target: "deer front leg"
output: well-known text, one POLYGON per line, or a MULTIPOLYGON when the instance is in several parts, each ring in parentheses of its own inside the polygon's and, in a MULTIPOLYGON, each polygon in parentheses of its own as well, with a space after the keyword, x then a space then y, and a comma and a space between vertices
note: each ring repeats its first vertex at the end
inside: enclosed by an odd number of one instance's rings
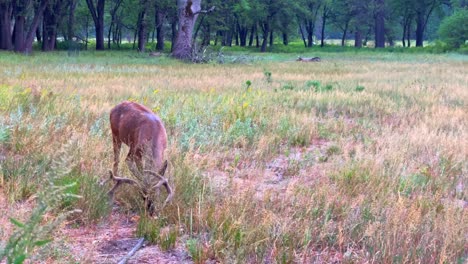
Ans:
POLYGON ((117 176, 118 174, 118 169, 120 157, 121 144, 123 143, 119 141, 119 140, 114 137, 113 138, 113 144, 114 156, 113 171, 113 175, 111 176, 117 176))
POLYGON ((118 139, 113 138, 114 154, 114 160, 113 171, 109 171, 110 175, 110 179, 112 179, 115 183, 113 187, 108 193, 109 197, 112 199, 117 188, 123 183, 134 184, 138 184, 137 182, 132 179, 118 177, 117 173, 118 169, 120 155, 121 143, 118 139))
POLYGON ((120 156, 121 143, 117 138, 113 136, 113 147, 114 157, 113 168, 112 172, 108 172, 110 173, 110 179, 114 182, 114 186, 113 187, 108 193, 109 196, 112 201, 114 196, 115 191, 119 186, 122 182, 116 179, 117 175, 120 156))

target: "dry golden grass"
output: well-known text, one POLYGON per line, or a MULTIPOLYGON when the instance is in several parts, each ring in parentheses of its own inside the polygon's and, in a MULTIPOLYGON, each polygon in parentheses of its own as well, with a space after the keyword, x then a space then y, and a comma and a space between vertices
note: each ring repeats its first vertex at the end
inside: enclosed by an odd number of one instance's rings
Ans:
MULTIPOLYGON (((228 263, 296 262, 461 263, 467 260, 468 213, 467 209, 468 163, 468 60, 451 55, 351 54, 323 54, 321 63, 297 63, 280 54, 274 61, 264 60, 249 64, 191 65, 165 59, 127 58, 116 52, 107 56, 74 58, 41 55, 31 58, 8 54, 0 60, 0 97, 0 122, 1 200, 8 204, 0 208, 14 208, 17 203, 29 198, 41 185, 41 175, 47 171, 47 162, 60 147, 72 138, 76 145, 69 155, 73 163, 71 175, 65 181, 80 181, 78 193, 89 199, 71 205, 85 210, 75 221, 85 225, 103 217, 99 191, 94 187, 110 167, 112 158, 108 114, 111 107, 123 100, 133 100, 143 103, 158 112, 166 124, 170 143, 167 153, 171 166, 169 171, 177 193, 175 201, 163 211, 156 225, 179 227, 177 243, 184 244, 195 262, 215 259, 228 263)), ((139 205, 133 190, 128 187, 119 194, 123 210, 132 211, 139 205)), ((9 227, 0 236, 4 241, 11 231, 9 227)))

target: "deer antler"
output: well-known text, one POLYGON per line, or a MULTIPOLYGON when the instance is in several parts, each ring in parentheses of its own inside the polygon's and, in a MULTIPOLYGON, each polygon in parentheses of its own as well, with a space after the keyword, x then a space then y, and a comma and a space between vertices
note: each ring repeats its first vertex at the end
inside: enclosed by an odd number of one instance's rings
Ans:
POLYGON ((163 207, 169 202, 172 200, 174 194, 172 190, 172 189, 168 183, 168 182, 167 178, 163 177, 160 173, 157 173, 153 171, 147 170, 144 171, 144 172, 152 175, 159 178, 160 179, 158 183, 153 186, 152 187, 152 188, 157 189, 161 187, 162 186, 164 186, 168 194, 168 195, 162 207, 163 207))
POLYGON ((132 179, 120 177, 115 176, 111 170, 109 170, 110 178, 110 179, 114 181, 115 183, 113 187, 108 193, 109 197, 113 197, 115 191, 122 183, 126 183, 139 186, 141 185, 136 181, 132 179))

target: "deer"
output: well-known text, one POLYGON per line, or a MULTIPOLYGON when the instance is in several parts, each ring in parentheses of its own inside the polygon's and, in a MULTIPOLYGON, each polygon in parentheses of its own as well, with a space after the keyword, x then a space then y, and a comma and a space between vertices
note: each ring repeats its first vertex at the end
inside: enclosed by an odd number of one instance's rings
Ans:
POLYGON ((321 61, 320 57, 305 58, 299 57, 298 58, 296 61, 307 62, 319 62, 321 61))
POLYGON ((160 189, 163 185, 167 192, 167 197, 163 203, 162 208, 172 200, 174 194, 167 180, 164 175, 168 165, 167 160, 164 159, 164 152, 167 147, 167 137, 166 130, 162 121, 156 114, 146 107, 135 102, 124 101, 110 110, 110 125, 112 134, 113 150, 114 158, 112 171, 109 170, 110 178, 115 184, 108 193, 109 197, 113 200, 115 192, 120 185, 124 183, 137 186, 145 202, 146 208, 152 216, 154 210, 154 206, 150 196, 151 191, 156 190, 158 194, 160 189), (127 165, 130 171, 138 180, 118 176, 118 170, 120 159, 120 153, 122 142, 129 147, 129 151, 126 160, 127 165))

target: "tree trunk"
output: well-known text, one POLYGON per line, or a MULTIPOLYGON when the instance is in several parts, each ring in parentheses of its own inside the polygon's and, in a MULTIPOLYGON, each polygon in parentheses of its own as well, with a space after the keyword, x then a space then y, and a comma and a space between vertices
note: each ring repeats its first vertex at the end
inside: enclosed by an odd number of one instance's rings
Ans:
POLYGON ((259 48, 260 46, 260 42, 258 33, 258 29, 256 29, 255 32, 255 38, 256 44, 256 48, 259 48))
POLYGON ((356 29, 355 32, 355 41, 354 46, 358 48, 361 48, 363 44, 362 37, 362 31, 360 29, 356 29))
POLYGON ((104 50, 104 18, 105 4, 105 0, 96 0, 98 1, 96 6, 95 8, 93 0, 86 0, 89 9, 93 19, 95 25, 96 37, 96 50, 104 50))
POLYGON ((40 20, 48 3, 48 0, 42 0, 38 6, 34 10, 34 15, 33 19, 29 23, 29 29, 30 30, 26 31, 26 18, 25 16, 27 12, 23 8, 19 8, 16 11, 16 17, 13 37, 14 41, 14 50, 17 52, 25 52, 27 53, 32 51, 32 47, 36 32, 37 27, 39 26, 40 20))
POLYGON ((13 10, 13 7, 11 3, 5 2, 0 2, 0 49, 7 50, 12 50, 13 48, 12 38, 11 25, 11 18, 13 10))
POLYGON ((240 26, 240 24, 238 24, 238 28, 239 36, 240 46, 245 47, 247 42, 248 28, 244 26, 240 26))
POLYGON ((208 23, 207 22, 204 26, 203 37, 202 42, 202 46, 208 46, 210 45, 211 35, 211 25, 208 23))
POLYGON ((341 42, 341 46, 344 47, 345 45, 346 38, 349 24, 349 23, 348 21, 345 25, 345 27, 343 31, 341 42))
POLYGON ((17 52, 23 52, 24 50, 24 37, 25 17, 23 16, 17 16, 15 20, 15 24, 14 29, 15 32, 14 37, 14 51, 17 52))
POLYGON ((73 38, 75 37, 74 29, 75 17, 75 12, 78 1, 76 0, 70 0, 69 3, 68 17, 67 32, 69 45, 73 42, 73 38))
POLYGON ((251 32, 249 40, 249 44, 247 44, 251 47, 253 44, 255 33, 256 29, 256 25, 254 25, 256 24, 252 25, 251 32))
POLYGON ((283 32, 282 35, 283 41, 283 43, 286 47, 289 43, 288 36, 288 33, 287 32, 283 32))
POLYGON ((192 52, 192 37, 194 26, 200 10, 201 0, 178 0, 178 10, 179 24, 179 28, 175 42, 174 49, 172 53, 173 56, 179 59, 190 59, 192 52))
POLYGON ((313 33, 315 25, 311 20, 307 20, 306 22, 307 40, 307 47, 312 47, 313 45, 313 33))
POLYGON ((268 38, 270 31, 270 25, 268 21, 266 22, 264 22, 262 26, 263 36, 263 38, 260 52, 266 52, 267 42, 268 44, 268 38))
POLYGON ((416 20, 416 47, 423 47, 424 31, 424 15, 422 12, 418 12, 416 20))
POLYGON ((402 37, 401 41, 402 39, 402 46, 405 47, 406 47, 406 43, 405 39, 406 35, 406 20, 403 25, 403 29, 402 27, 403 30, 402 37))
POLYGON ((156 46, 156 50, 161 51, 164 49, 164 33, 165 35, 164 28, 164 22, 166 14, 161 10, 158 10, 156 13, 156 38, 157 42, 156 46))
POLYGON ((302 41, 303 39, 304 47, 307 47, 307 43, 303 30, 301 23, 299 23, 299 28, 301 35, 302 41))
POLYGON ((269 34, 269 46, 272 47, 273 47, 274 42, 274 38, 273 29, 272 29, 269 34))
MULTIPOLYGON (((108 49, 111 49, 111 34, 114 34, 115 37, 115 31, 117 30, 113 30, 117 27, 116 24, 116 15, 119 8, 122 2, 122 0, 118 0, 110 11, 111 21, 108 31, 108 45, 107 43, 108 49)), ((114 37, 113 39, 112 37, 112 42, 115 43, 114 37)))
POLYGON ((384 0, 376 0, 376 6, 377 10, 375 16, 375 48, 384 48, 385 46, 385 18, 384 20, 385 15, 384 4, 384 0))
POLYGON ((138 52, 142 52, 141 53, 145 52, 145 48, 147 41, 148 36, 147 34, 148 28, 147 13, 149 1, 145 0, 141 0, 140 3, 141 11, 140 9, 138 28, 138 52))
POLYGON ((63 0, 56 0, 52 5, 48 5, 44 11, 43 22, 43 34, 42 51, 50 51, 54 50, 56 46, 57 30, 62 13, 62 6, 64 2, 63 0))
POLYGON ((324 47, 325 29, 326 23, 326 19, 328 15, 328 9, 326 5, 323 8, 322 21, 321 38, 321 47, 324 47))
POLYGON ((40 29, 40 28, 39 26, 36 30, 36 38, 38 43, 42 43, 42 37, 40 29))
POLYGON ((412 24, 410 20, 408 23, 407 31, 406 29, 407 35, 407 46, 408 48, 411 47, 411 24, 412 24))
POLYGON ((174 50, 174 47, 177 35, 177 31, 178 23, 177 17, 173 17, 171 24, 171 52, 175 51, 174 50))

